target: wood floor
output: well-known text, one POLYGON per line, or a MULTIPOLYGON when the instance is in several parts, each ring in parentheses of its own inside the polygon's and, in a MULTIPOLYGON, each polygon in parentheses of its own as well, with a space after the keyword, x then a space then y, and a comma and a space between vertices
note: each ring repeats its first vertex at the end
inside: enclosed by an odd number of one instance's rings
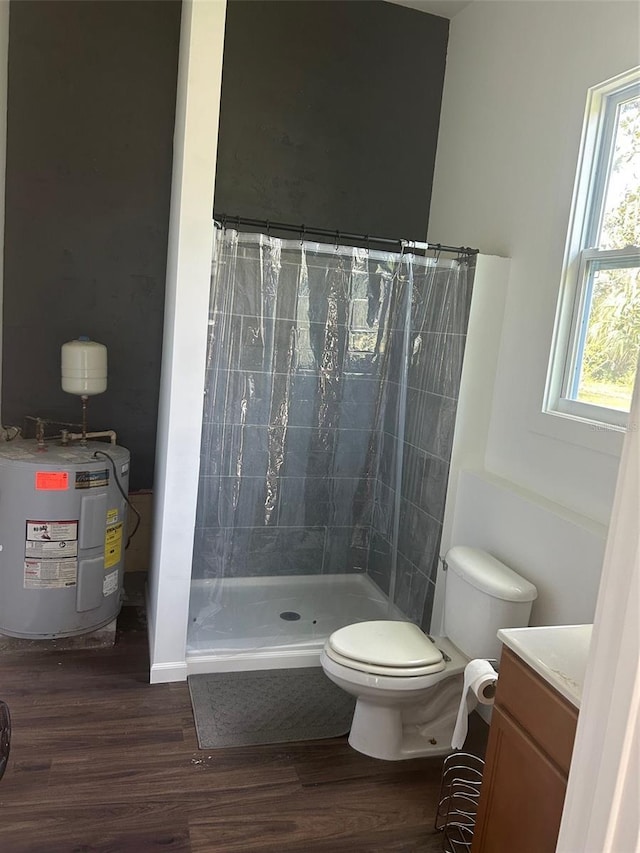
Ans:
MULTIPOLYGON (((149 851, 292 853, 392 853, 419 853, 441 850, 441 836, 432 829, 442 760, 418 760, 394 763, 372 760, 349 749, 346 739, 213 751, 198 750, 186 683, 149 686, 146 634, 139 630, 120 630, 115 649, 62 652, 7 652, 0 654, 0 697, 9 703, 13 719, 12 751, 7 771, 0 785, 0 852, 5 853, 142 853, 149 851)), ((487 728, 480 723, 472 735, 477 749, 483 750, 487 728)))

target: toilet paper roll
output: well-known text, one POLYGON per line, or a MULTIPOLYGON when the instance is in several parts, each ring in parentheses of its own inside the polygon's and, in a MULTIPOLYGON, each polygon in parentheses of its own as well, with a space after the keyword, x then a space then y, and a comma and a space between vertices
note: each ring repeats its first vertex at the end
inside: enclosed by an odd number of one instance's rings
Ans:
POLYGON ((465 741, 468 728, 468 716, 478 703, 485 705, 493 705, 495 696, 498 675, 490 663, 483 659, 474 659, 467 664, 464 674, 463 690, 452 740, 452 749, 461 749, 465 741))

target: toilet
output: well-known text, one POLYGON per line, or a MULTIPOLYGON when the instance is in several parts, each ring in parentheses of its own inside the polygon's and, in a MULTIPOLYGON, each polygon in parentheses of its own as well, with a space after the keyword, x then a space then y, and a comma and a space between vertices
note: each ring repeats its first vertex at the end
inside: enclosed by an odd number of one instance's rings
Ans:
POLYGON ((411 622, 386 620, 355 623, 334 631, 325 644, 320 661, 328 678, 357 699, 349 740, 350 745, 359 752, 379 759, 398 760, 446 754, 451 751, 451 739, 461 698, 464 668, 471 658, 499 659, 500 643, 496 635, 499 628, 527 626, 537 592, 536 587, 485 551, 465 546, 454 546, 445 557, 446 575, 444 614, 444 637, 431 637, 411 622))

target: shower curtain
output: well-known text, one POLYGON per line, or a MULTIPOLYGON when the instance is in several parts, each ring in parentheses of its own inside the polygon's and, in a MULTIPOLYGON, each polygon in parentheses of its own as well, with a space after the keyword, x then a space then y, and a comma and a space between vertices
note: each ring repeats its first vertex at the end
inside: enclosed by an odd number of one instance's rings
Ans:
POLYGON ((217 580, 295 575, 323 575, 328 580, 342 573, 365 573, 414 621, 426 623, 433 591, 472 279, 468 258, 449 260, 292 240, 222 229, 217 231, 212 276, 198 504, 192 578, 209 580, 214 599, 217 580))

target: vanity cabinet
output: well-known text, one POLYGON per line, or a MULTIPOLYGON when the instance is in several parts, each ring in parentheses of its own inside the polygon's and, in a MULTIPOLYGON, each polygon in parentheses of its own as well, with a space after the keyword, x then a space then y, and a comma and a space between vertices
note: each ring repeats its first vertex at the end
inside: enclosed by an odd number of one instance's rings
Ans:
POLYGON ((561 819, 578 715, 577 709, 507 648, 503 648, 496 699, 492 717, 484 774, 472 849, 472 853, 554 853, 561 819))

